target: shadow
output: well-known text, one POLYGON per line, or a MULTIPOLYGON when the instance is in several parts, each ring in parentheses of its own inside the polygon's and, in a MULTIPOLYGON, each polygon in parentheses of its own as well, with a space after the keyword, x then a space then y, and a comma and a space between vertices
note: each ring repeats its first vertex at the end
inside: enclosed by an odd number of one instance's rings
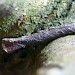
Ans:
POLYGON ((35 75, 36 70, 42 66, 43 65, 43 61, 45 61, 41 58, 42 54, 40 53, 41 51, 44 47, 43 46, 35 48, 32 47, 23 49, 23 48, 19 50, 12 53, 8 53, 4 52, 4 51, 1 46, 1 41, 0 43, 0 75, 11 75, 9 74, 14 75, 35 75))

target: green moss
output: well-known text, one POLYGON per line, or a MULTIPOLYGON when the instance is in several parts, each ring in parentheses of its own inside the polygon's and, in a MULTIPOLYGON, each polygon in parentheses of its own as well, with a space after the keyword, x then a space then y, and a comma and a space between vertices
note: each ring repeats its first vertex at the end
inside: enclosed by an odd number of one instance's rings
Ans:
POLYGON ((14 37, 20 36, 23 35, 29 35, 36 30, 36 31, 39 30, 47 28, 51 26, 57 26, 63 24, 67 24, 72 23, 73 20, 74 22, 74 18, 72 16, 73 14, 71 13, 74 13, 74 4, 75 2, 71 0, 48 0, 48 4, 45 6, 44 7, 42 2, 41 6, 39 3, 37 6, 37 1, 33 1, 31 0, 31 2, 26 1, 22 0, 21 2, 20 0, 15 2, 11 1, 4 1, 6 2, 2 3, 2 7, 4 8, 7 7, 5 8, 10 7, 11 9, 11 13, 10 15, 3 18, 0 18, 0 32, 7 34, 9 34, 9 36, 14 37), (27 21, 20 26, 22 27, 18 27, 17 22, 20 17, 22 14, 22 13, 26 13, 27 19, 27 21), (53 14, 57 16, 52 16, 53 14), (69 20, 67 19, 70 18, 69 20))

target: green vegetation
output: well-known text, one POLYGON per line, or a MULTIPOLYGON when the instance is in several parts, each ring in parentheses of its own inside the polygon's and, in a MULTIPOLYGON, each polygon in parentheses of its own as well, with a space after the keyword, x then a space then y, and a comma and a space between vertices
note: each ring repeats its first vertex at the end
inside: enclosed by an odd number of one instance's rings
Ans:
POLYGON ((9 15, 4 17, 1 17, 0 20, 0 30, 1 34, 0 35, 4 34, 3 35, 3 37, 9 36, 12 37, 16 37, 24 35, 29 35, 34 32, 37 32, 39 30, 49 28, 52 26, 64 25, 65 24, 70 24, 74 23, 75 7, 74 9, 75 5, 75 2, 72 0, 48 0, 47 3, 44 3, 44 0, 38 0, 40 1, 34 0, 35 1, 31 0, 25 0, 27 1, 22 0, 14 1, 12 0, 8 1, 10 0, 6 1, 1 4, 0 3, 0 7, 1 5, 0 12, 2 8, 5 9, 3 8, 7 8, 11 11, 9 15), (25 20, 19 27, 18 24, 18 19, 20 19, 23 14, 25 14, 27 19, 28 20, 25 20))
MULTIPOLYGON (((14 0, 16 1, 12 0, 0 0, 0 40, 5 37, 16 37, 26 35, 31 35, 31 33, 33 33, 43 29, 50 28, 52 26, 57 26, 67 24, 74 24, 75 20, 75 1, 73 0, 48 0, 47 4, 43 2, 46 0, 14 0), (22 15, 24 15, 24 13, 27 19, 23 21, 24 22, 20 25, 18 25, 18 22, 22 15), (6 13, 5 10, 6 9, 10 10, 9 11, 9 14, 4 16, 1 15, 4 15, 6 13), (2 14, 3 8, 5 13, 3 13, 2 14)), ((32 55, 27 56, 29 53, 29 50, 27 53, 25 49, 24 51, 26 52, 22 52, 24 54, 21 54, 21 52, 16 52, 11 54, 8 54, 3 51, 1 45, 1 41, 0 43, 0 51, 1 49, 0 56, 0 65, 3 69, 3 66, 5 66, 5 70, 6 72, 7 68, 14 68, 19 66, 20 64, 22 67, 22 62, 26 67, 30 67, 30 65, 28 64, 30 64, 35 67, 38 65, 36 65, 37 63, 40 67, 39 60, 41 63, 39 55, 36 54, 36 56, 32 54, 32 51, 30 54, 32 55), (30 62, 30 63, 27 62, 31 61, 30 62), (38 59, 39 61, 36 60, 38 59), (24 55, 24 58, 23 56, 24 55), (33 61, 34 60, 36 61, 33 61)), ((50 44, 43 50, 44 52, 49 50, 50 51, 52 48, 52 50, 56 50, 58 51, 62 49, 62 51, 66 48, 65 45, 67 45, 68 44, 68 46, 67 48, 69 49, 70 43, 69 45, 68 43, 73 42, 72 41, 75 37, 73 38, 69 36, 69 37, 64 38, 63 40, 62 38, 55 41, 51 44, 50 44), (61 46, 63 46, 63 49, 62 47, 58 47, 57 49, 57 45, 60 46, 59 44, 62 43, 61 46), (67 41, 69 42, 66 44, 65 42, 67 41), (66 41, 64 40, 65 39, 66 39, 66 41), (69 39, 70 38, 72 39, 69 39)), ((57 61, 55 60, 59 60, 57 63, 60 62, 58 63, 62 62, 62 60, 63 58, 60 56, 59 55, 58 57, 56 52, 56 54, 53 54, 53 52, 50 53, 51 52, 48 52, 49 54, 48 55, 52 54, 52 57, 47 60, 51 60, 51 59, 55 62, 57 61), (60 57, 62 58, 61 61, 60 58, 60 57), (55 58, 56 56, 57 58, 58 59, 55 58), (54 58, 53 57, 54 55, 54 58)), ((74 49, 74 47, 72 48, 71 46, 70 50, 74 49)), ((25 75, 25 70, 24 73, 25 75)), ((72 44, 70 45, 72 46, 72 44)), ((47 54, 46 52, 45 54, 47 54)), ((21 75, 23 75, 22 73, 21 75)), ((30 50, 31 52, 31 49, 30 50)))

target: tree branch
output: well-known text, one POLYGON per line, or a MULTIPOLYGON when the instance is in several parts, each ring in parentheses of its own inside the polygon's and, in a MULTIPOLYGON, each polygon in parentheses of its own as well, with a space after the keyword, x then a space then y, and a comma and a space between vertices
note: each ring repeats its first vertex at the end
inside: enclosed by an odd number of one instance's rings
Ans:
POLYGON ((2 46, 4 50, 8 53, 15 51, 21 48, 25 48, 32 47, 36 48, 43 45, 45 46, 46 45, 52 41, 60 37, 66 36, 67 35, 71 35, 75 34, 75 25, 71 25, 69 26, 60 26, 49 29, 39 31, 38 33, 35 33, 30 36, 24 36, 16 38, 6 38, 2 39, 2 46))

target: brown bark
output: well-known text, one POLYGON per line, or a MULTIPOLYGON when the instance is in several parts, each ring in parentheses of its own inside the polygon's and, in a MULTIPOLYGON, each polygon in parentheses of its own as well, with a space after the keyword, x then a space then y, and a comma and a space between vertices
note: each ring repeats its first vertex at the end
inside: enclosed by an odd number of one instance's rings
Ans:
POLYGON ((44 46, 48 44, 50 42, 60 37, 62 37, 68 35, 74 35, 75 33, 75 25, 71 25, 69 26, 60 26, 49 29, 43 30, 37 33, 35 33, 30 36, 24 36, 16 38, 6 38, 2 39, 2 46, 4 50, 8 53, 15 51, 21 48, 27 48, 31 47, 38 48, 40 46, 44 46))

